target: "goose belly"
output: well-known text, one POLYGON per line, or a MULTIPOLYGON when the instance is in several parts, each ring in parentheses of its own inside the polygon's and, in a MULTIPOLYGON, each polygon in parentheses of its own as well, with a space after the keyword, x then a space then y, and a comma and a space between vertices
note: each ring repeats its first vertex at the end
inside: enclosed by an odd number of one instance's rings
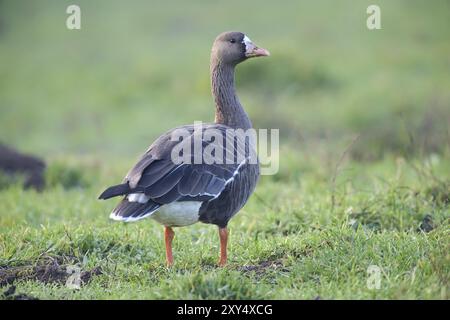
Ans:
POLYGON ((151 218, 164 225, 170 227, 178 227, 190 225, 195 223, 199 221, 199 210, 202 204, 202 201, 186 201, 184 202, 174 202, 163 206, 157 211, 151 215, 151 218))

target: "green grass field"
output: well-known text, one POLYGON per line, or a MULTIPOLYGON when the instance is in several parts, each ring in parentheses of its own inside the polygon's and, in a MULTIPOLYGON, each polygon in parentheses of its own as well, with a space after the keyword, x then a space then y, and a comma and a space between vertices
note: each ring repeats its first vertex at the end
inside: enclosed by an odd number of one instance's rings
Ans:
POLYGON ((369 31, 366 27, 366 7, 374 1, 288 1, 277 3, 229 1, 221 4, 209 1, 170 2, 77 1, 82 11, 82 30, 70 31, 65 28, 66 8, 72 1, 0 1, 0 141, 44 158, 48 164, 45 191, 22 190, 19 182, 0 174, 0 299, 13 299, 15 294, 3 294, 13 283, 17 294, 44 299, 446 299, 450 298, 450 133, 450 3, 446 1, 377 1, 382 11, 382 30, 369 31), (212 120, 214 111, 209 86, 209 54, 212 41, 219 32, 232 29, 246 32, 256 43, 270 50, 273 56, 244 63, 237 69, 237 85, 241 100, 257 128, 280 128, 280 171, 276 176, 263 176, 251 200, 230 223, 229 266, 217 268, 219 239, 216 226, 201 224, 175 230, 174 268, 165 268, 163 228, 151 219, 132 224, 115 223, 107 218, 116 201, 100 201, 96 198, 105 187, 120 181, 137 158, 159 134, 177 125, 212 120), (68 265, 81 268, 83 281, 79 290, 66 286, 68 265), (367 285, 372 276, 367 271, 372 264, 380 269, 380 286, 377 290, 367 285))

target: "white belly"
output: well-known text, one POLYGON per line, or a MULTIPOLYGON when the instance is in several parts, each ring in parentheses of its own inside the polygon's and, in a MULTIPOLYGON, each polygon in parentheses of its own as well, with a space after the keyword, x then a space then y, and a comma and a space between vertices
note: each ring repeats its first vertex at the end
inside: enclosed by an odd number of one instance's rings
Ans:
POLYGON ((166 226, 173 227, 178 227, 190 225, 198 222, 199 218, 199 210, 202 202, 198 201, 188 201, 184 202, 174 202, 163 206, 157 211, 153 213, 150 217, 162 224, 166 226))

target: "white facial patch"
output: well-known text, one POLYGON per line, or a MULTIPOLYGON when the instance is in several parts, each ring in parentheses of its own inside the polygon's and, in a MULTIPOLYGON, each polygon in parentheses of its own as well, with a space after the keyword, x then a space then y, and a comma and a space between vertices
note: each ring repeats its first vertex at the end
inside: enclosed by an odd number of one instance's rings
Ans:
POLYGON ((245 35, 243 39, 242 43, 244 43, 246 47, 246 51, 248 51, 253 45, 252 41, 249 39, 247 35, 245 35))

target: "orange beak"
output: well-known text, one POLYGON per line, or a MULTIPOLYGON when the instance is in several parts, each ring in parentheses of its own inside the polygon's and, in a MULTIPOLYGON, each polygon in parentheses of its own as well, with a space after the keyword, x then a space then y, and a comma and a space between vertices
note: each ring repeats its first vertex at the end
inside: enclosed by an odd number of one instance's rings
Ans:
POLYGON ((266 49, 255 46, 254 48, 249 51, 248 49, 246 52, 246 57, 255 57, 266 56, 270 56, 270 52, 267 50, 266 49))
POLYGON ((263 48, 261 48, 257 46, 246 36, 245 35, 243 42, 245 45, 246 50, 245 55, 247 58, 263 56, 270 56, 270 52, 267 50, 263 48))

